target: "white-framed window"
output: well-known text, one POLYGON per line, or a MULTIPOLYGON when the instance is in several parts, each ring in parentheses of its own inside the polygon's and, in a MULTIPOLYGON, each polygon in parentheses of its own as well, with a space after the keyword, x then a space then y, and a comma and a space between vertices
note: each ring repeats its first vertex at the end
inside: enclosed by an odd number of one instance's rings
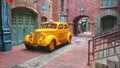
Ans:
POLYGON ((117 7, 117 0, 101 0, 101 8, 110 8, 117 7))

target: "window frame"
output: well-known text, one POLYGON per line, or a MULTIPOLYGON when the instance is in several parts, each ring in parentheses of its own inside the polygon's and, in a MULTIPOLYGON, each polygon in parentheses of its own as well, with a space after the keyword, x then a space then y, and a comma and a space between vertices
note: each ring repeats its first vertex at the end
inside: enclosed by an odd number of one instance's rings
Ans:
POLYGON ((39 28, 48 29, 56 29, 57 28, 57 24, 41 24, 41 27, 39 28))
POLYGON ((63 27, 63 24, 59 24, 58 27, 58 29, 63 29, 64 25, 63 27))
POLYGON ((64 27, 64 29, 68 29, 68 25, 65 24, 64 27))
POLYGON ((118 2, 117 4, 118 0, 101 0, 101 8, 116 8, 118 4, 118 2), (103 4, 103 1, 105 1, 105 4, 103 4), (114 2, 114 3, 113 4, 113 2, 114 2))

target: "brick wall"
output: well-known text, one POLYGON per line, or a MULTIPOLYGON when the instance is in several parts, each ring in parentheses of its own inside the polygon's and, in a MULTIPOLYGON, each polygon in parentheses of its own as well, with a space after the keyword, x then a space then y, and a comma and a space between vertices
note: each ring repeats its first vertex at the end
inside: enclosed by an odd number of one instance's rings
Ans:
POLYGON ((53 19, 52 18, 52 2, 49 0, 14 0, 13 4, 11 4, 11 9, 12 9, 20 7, 27 8, 34 12, 34 13, 38 15, 37 16, 38 20, 37 18, 38 24, 38 28, 39 26, 39 25, 41 22, 41 17, 43 17, 43 16, 47 18, 47 20, 53 19), (48 8, 48 10, 44 11, 41 9, 42 4, 45 4, 48 8))
POLYGON ((100 0, 91 0, 93 1, 89 0, 68 0, 67 5, 68 10, 69 8, 69 13, 68 11, 69 15, 67 19, 68 22, 73 22, 74 18, 78 16, 83 15, 88 16, 90 18, 91 28, 90 27, 91 32, 93 32, 94 33, 96 29, 100 28, 100 26, 99 25, 101 24, 96 24, 97 23, 95 22, 100 23, 100 19, 99 22, 97 21, 99 17, 99 20, 102 16, 107 15, 108 15, 107 12, 111 15, 113 15, 114 17, 114 15, 118 18, 119 18, 120 10, 120 1, 118 0, 117 4, 118 2, 118 7, 117 8, 105 9, 101 8, 100 4, 101 6, 101 4, 100 0), (81 13, 79 10, 80 6, 84 6, 85 7, 85 11, 81 13), (94 23, 95 23, 95 24, 91 24, 94 23))
POLYGON ((53 20, 55 21, 59 21, 59 15, 60 11, 59 13, 60 9, 60 0, 51 0, 53 3, 53 20))
POLYGON ((53 20, 55 21, 59 21, 60 17, 60 15, 64 15, 65 16, 65 20, 66 22, 67 10, 66 12, 67 8, 66 6, 67 0, 64 0, 64 4, 63 8, 64 8, 63 12, 61 12, 61 0, 51 0, 53 3, 53 20))

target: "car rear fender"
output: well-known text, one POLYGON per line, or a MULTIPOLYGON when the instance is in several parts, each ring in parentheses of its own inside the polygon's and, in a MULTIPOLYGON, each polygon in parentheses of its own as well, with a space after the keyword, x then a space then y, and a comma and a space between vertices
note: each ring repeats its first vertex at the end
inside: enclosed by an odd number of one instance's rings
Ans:
POLYGON ((67 35, 67 39, 68 41, 70 36, 72 40, 72 34, 69 32, 67 35))

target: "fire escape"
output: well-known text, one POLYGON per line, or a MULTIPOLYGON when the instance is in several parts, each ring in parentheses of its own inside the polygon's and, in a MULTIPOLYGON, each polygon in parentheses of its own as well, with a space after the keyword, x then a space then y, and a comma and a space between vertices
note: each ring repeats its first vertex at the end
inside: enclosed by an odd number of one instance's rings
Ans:
POLYGON ((95 33, 95 37, 94 35, 91 40, 88 41, 88 64, 89 66, 91 62, 94 61, 95 61, 95 68, 120 68, 120 28, 113 28, 109 30, 107 30, 107 32, 96 34, 95 33))

